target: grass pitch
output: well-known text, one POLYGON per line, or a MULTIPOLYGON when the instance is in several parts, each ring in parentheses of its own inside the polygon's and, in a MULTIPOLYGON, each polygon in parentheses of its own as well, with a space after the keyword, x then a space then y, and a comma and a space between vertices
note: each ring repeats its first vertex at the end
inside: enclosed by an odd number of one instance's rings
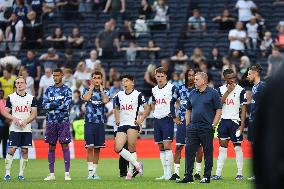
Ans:
MULTIPOLYGON (((118 189, 122 188, 131 189, 166 189, 170 188, 205 189, 248 189, 253 188, 253 184, 246 179, 251 176, 250 159, 245 159, 244 164, 244 169, 243 173, 245 178, 243 181, 237 181, 234 179, 236 175, 236 166, 235 159, 227 159, 223 171, 223 179, 220 181, 213 181, 209 184, 201 184, 197 181, 192 184, 177 184, 172 181, 155 181, 155 178, 162 175, 162 171, 161 164, 159 159, 142 159, 144 166, 144 176, 142 177, 137 176, 134 180, 128 181, 118 177, 119 173, 118 166, 118 159, 101 159, 98 168, 98 174, 103 180, 87 180, 87 165, 85 160, 71 160, 71 173, 72 181, 64 181, 64 165, 62 160, 56 160, 55 165, 55 171, 56 181, 47 182, 42 180, 48 175, 48 164, 47 160, 29 160, 25 175, 26 180, 21 182, 17 179, 19 168, 19 160, 14 160, 11 172, 11 181, 6 183, 3 179, 4 175, 4 160, 0 159, 0 189, 58 189, 86 189, 90 188, 101 189, 118 189)), ((182 160, 180 173, 184 174, 184 160, 182 160)), ((215 158, 212 174, 215 174, 216 160, 215 158)))

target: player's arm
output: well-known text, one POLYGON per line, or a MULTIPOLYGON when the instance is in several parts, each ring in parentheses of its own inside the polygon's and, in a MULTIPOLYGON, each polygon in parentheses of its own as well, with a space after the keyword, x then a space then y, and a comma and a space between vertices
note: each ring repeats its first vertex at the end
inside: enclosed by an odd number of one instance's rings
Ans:
POLYGON ((238 130, 240 130, 240 134, 241 134, 243 130, 245 125, 246 113, 246 107, 247 99, 245 90, 243 89, 240 95, 241 112, 241 122, 240 126, 238 130))
POLYGON ((221 100, 217 91, 213 91, 213 104, 214 108, 216 111, 215 110, 215 115, 212 125, 215 128, 217 126, 221 118, 222 112, 222 104, 221 100))
POLYGON ((70 88, 68 88, 65 95, 65 98, 62 99, 64 99, 61 105, 57 107, 57 109, 62 110, 68 110, 70 109, 70 105, 72 101, 72 92, 70 88))
POLYGON ((89 86, 89 90, 85 89, 84 88, 83 96, 83 100, 87 102, 90 101, 91 97, 92 97, 93 91, 95 86, 92 84, 89 86))
POLYGON ((48 87, 43 97, 43 101, 42 103, 43 109, 48 110, 53 110, 59 106, 61 104, 57 102, 59 101, 54 101, 50 102, 49 99, 50 94, 50 90, 48 87))
POLYGON ((4 117, 10 121, 12 121, 15 125, 20 126, 19 119, 16 119, 18 118, 12 116, 11 112, 12 108, 12 104, 11 103, 9 95, 6 101, 6 106, 4 111, 0 113, 4 116, 4 117))
POLYGON ((113 109, 115 121, 116 125, 119 126, 120 122, 120 105, 118 96, 115 96, 114 100, 113 104, 114 102, 113 107, 114 105, 113 109))
POLYGON ((106 90, 104 90, 102 83, 100 86, 100 90, 102 97, 102 102, 103 104, 107 104, 110 100, 110 95, 108 91, 106 90))
POLYGON ((27 119, 22 121, 21 126, 24 127, 28 124, 31 123, 35 118, 36 120, 37 114, 37 102, 35 96, 32 101, 31 108, 31 113, 29 117, 27 119))
POLYGON ((138 97, 138 110, 140 106, 143 106, 144 108, 144 110, 142 114, 140 115, 142 116, 137 116, 137 120, 136 118, 135 123, 137 126, 141 126, 142 122, 147 118, 148 114, 148 106, 144 97, 141 93, 140 93, 138 97))
POLYGON ((191 115, 192 107, 191 103, 190 98, 189 98, 186 105, 186 113, 185 114, 186 126, 189 126, 191 119, 191 115))
POLYGON ((174 122, 179 125, 183 123, 181 122, 179 117, 177 115, 176 117, 175 109, 176 111, 175 104, 179 96, 178 88, 175 87, 175 85, 172 89, 172 98, 170 102, 170 114, 172 115, 170 115, 173 119, 174 122))
POLYGON ((237 84, 227 84, 227 91, 222 95, 221 95, 220 90, 220 88, 218 88, 218 90, 219 96, 220 94, 221 96, 221 100, 222 104, 226 102, 225 101, 230 93, 233 91, 236 85, 237 84))

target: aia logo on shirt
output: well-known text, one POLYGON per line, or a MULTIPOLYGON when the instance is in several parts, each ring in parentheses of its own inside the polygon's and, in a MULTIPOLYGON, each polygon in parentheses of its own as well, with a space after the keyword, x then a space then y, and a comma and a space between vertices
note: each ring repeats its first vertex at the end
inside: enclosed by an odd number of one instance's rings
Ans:
POLYGON ((156 99, 156 100, 155 104, 162 105, 163 104, 167 104, 165 99, 156 99))
POLYGON ((130 104, 131 105, 128 104, 124 104, 126 105, 121 105, 121 110, 133 110, 133 106, 130 104))
POLYGON ((29 112, 28 106, 16 106, 15 111, 16 112, 29 112))
POLYGON ((229 105, 235 105, 234 102, 234 100, 232 99, 226 99, 224 103, 224 104, 229 105))

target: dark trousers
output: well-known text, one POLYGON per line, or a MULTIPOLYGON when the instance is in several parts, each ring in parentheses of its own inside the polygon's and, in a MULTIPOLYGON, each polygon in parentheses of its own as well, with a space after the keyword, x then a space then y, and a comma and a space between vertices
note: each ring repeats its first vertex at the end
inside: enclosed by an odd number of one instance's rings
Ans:
POLYGON ((6 158, 7 148, 7 143, 9 136, 9 127, 7 126, 3 126, 5 127, 0 127, 0 144, 2 141, 2 155, 4 159, 6 158))
POLYGON ((186 170, 185 177, 192 178, 192 175, 194 167, 195 158, 197 150, 200 145, 200 143, 203 147, 205 164, 204 175, 205 178, 211 177, 211 173, 213 165, 213 146, 214 130, 209 128, 198 127, 194 127, 190 126, 191 127, 187 127, 186 136, 186 145, 185 149, 186 163, 186 170))

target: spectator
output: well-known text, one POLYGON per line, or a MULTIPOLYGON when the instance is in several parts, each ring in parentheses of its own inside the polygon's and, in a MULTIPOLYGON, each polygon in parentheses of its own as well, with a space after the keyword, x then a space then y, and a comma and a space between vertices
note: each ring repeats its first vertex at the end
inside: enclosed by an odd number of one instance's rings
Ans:
POLYGON ((231 52, 236 51, 238 51, 242 53, 245 49, 246 33, 243 29, 243 23, 241 22, 237 22, 236 25, 235 29, 230 30, 228 37, 228 38, 230 42, 230 46, 229 48, 231 52))
POLYGON ((41 23, 36 20, 36 12, 34 11, 32 11, 27 14, 27 17, 28 19, 24 26, 24 37, 25 43, 24 47, 28 49, 38 49, 42 47, 43 31, 43 27, 41 23))
POLYGON ((111 26, 109 22, 106 22, 105 25, 105 29, 98 34, 96 38, 96 47, 99 52, 101 51, 102 53, 100 54, 102 54, 101 58, 106 59, 110 59, 114 57, 115 52, 113 44, 115 43, 116 49, 119 53, 120 49, 119 41, 114 31, 111 30, 111 26))
POLYGON ((80 32, 80 28, 79 27, 75 27, 72 29, 72 33, 68 38, 68 43, 71 48, 76 49, 82 49, 83 47, 84 42, 84 38, 85 37, 81 36, 80 32))
POLYGON ((246 24, 247 34, 248 39, 247 42, 247 48, 249 49, 256 50, 259 42, 259 34, 258 34, 260 30, 260 28, 259 24, 258 24, 255 16, 252 16, 250 19, 249 23, 246 24))
POLYGON ((0 6, 1 4, 0 9, 0 28, 3 32, 3 34, 5 30, 6 32, 6 27, 8 23, 8 19, 10 19, 6 17, 5 13, 9 11, 13 11, 12 7, 14 2, 14 0, 0 0, 0 6))
POLYGON ((202 72, 206 73, 208 77, 208 86, 212 88, 214 88, 214 83, 212 74, 209 72, 208 73, 208 68, 206 63, 205 62, 201 62, 199 66, 199 70, 202 72))
POLYGON ((135 33, 132 27, 131 21, 129 20, 124 20, 124 25, 120 30, 119 38, 121 42, 122 41, 135 40, 136 36, 135 37, 135 33))
POLYGON ((7 149, 8 145, 7 145, 9 137, 9 128, 10 124, 7 120, 2 114, 3 111, 5 111, 6 101, 4 98, 4 92, 1 88, 0 90, 0 108, 1 112, 0 117, 0 142, 2 145, 2 155, 3 159, 5 159, 7 154, 7 149))
POLYGON ((228 31, 234 28, 235 23, 235 19, 234 17, 230 15, 229 9, 224 9, 221 15, 217 16, 212 19, 213 22, 218 22, 219 24, 219 31, 223 32, 228 31))
POLYGON ((77 90, 79 90, 81 94, 83 94, 84 86, 85 86, 88 86, 86 84, 84 85, 83 84, 82 80, 74 80, 74 82, 71 88, 71 89, 73 92, 77 90))
POLYGON ((178 88, 179 86, 183 85, 183 81, 179 79, 179 74, 177 72, 173 72, 175 73, 172 73, 172 76, 170 80, 169 81, 170 83, 174 85, 178 88))
POLYGON ((267 55, 271 53, 273 45, 273 41, 271 32, 267 31, 267 33, 266 31, 262 41, 261 42, 260 49, 262 53, 262 56, 266 57, 267 55))
POLYGON ((256 9, 257 8, 254 2, 250 0, 238 0, 235 7, 238 11, 238 21, 244 22, 245 25, 249 20, 252 16, 253 16, 252 11, 256 9))
POLYGON ((202 49, 198 47, 196 49, 195 47, 193 54, 189 59, 189 60, 193 65, 195 68, 199 68, 199 64, 202 62, 205 62, 206 61, 206 57, 204 56, 203 55, 202 49))
POLYGON ((188 56, 185 53, 183 49, 178 49, 180 50, 177 50, 175 54, 173 54, 175 55, 171 57, 171 60, 174 64, 174 71, 178 74, 180 74, 181 73, 183 68, 183 64, 188 60, 188 56))
POLYGON ((59 2, 55 5, 59 8, 59 10, 60 8, 62 13, 66 20, 67 19, 77 19, 79 15, 78 12, 79 4, 79 0, 59 0, 59 2))
MULTIPOLYGON (((5 57, 1 58, 0 59, 0 64, 2 67, 6 67, 8 65, 12 66, 12 69, 14 69, 18 70, 20 66, 21 62, 21 60, 19 59, 14 55, 9 52, 11 51, 6 51, 5 57)), ((1 72, 1 68, 0 70, 1 72)))
POLYGON ((221 56, 219 49, 217 47, 213 47, 215 48, 212 48, 209 59, 208 60, 208 66, 207 64, 208 68, 209 68, 213 70, 218 69, 216 70, 221 70, 223 65, 222 60, 222 54, 221 56))
POLYGON ((282 0, 277 0, 273 2, 274 3, 272 4, 277 6, 278 5, 283 6, 284 5, 284 1, 282 0))
POLYGON ((65 50, 64 56, 61 61, 60 66, 61 67, 65 68, 69 68, 69 69, 73 70, 75 69, 77 65, 76 66, 77 62, 74 60, 73 55, 73 50, 71 49, 66 49, 66 52, 65 50))
MULTIPOLYGON (((222 72, 227 69, 232 69, 236 75, 237 73, 237 72, 235 64, 232 64, 229 59, 229 57, 225 56, 224 56, 222 60, 223 64, 223 65, 221 73, 224 73, 222 72)), ((220 75, 222 75, 222 79, 224 79, 224 78, 223 74, 220 75)))
POLYGON ((27 70, 27 68, 26 70, 25 68, 21 70, 19 74, 21 76, 26 80, 26 93, 30 94, 34 96, 35 94, 34 81, 33 77, 29 76, 29 74, 27 70))
POLYGON ((75 120, 81 119, 83 116, 82 107, 84 103, 82 99, 81 98, 81 92, 78 90, 74 90, 73 93, 72 97, 72 101, 70 105, 70 117, 69 115, 70 123, 71 123, 75 120))
POLYGON ((143 16, 139 16, 139 17, 135 22, 135 27, 134 25, 135 33, 135 37, 138 38, 140 36, 147 35, 149 31, 148 24, 146 22, 145 18, 143 16))
POLYGON ((4 92, 4 98, 6 99, 8 96, 9 95, 13 93, 14 91, 14 84, 16 80, 16 77, 12 74, 13 72, 13 68, 9 63, 6 67, 6 69, 5 67, 3 71, 3 75, 4 76, 0 77, 1 88, 4 92))
POLYGON ((18 15, 18 19, 23 20, 21 21, 25 22, 27 13, 28 13, 28 8, 25 4, 25 0, 17 0, 15 1, 16 3, 16 7, 15 5, 14 12, 18 15))
POLYGON ((266 79, 271 77, 272 76, 276 75, 279 70, 283 67, 284 63, 284 57, 280 52, 278 48, 274 48, 272 49, 272 53, 273 54, 269 55, 268 60, 268 66, 267 73, 265 77, 266 79))
POLYGON ((44 1, 42 0, 30 0, 29 3, 30 9, 36 13, 36 20, 40 20, 42 15, 43 9, 43 5, 44 1))
POLYGON ((173 71, 171 65, 170 67, 170 63, 168 59, 162 59, 160 62, 160 66, 164 68, 167 74, 166 73, 168 80, 171 78, 173 71))
POLYGON ((144 59, 148 59, 152 63, 157 59, 159 58, 159 52, 161 49, 161 48, 157 46, 155 41, 152 39, 151 38, 148 42, 147 47, 143 48, 142 50, 144 51, 141 56, 144 59))
POLYGON ((120 78, 120 74, 116 68, 112 67, 109 69, 109 74, 107 80, 108 81, 106 86, 108 87, 106 88, 110 88, 110 86, 114 85, 114 81, 117 80, 121 79, 120 78))
POLYGON ((8 42, 8 46, 10 51, 19 51, 21 47, 21 43, 23 35, 23 29, 24 25, 22 20, 19 19, 17 14, 16 13, 12 13, 10 20, 11 20, 6 29, 6 41, 8 42))
POLYGON ((44 14, 44 18, 51 18, 53 17, 55 12, 57 8, 56 4, 56 0, 44 0, 42 9, 44 14))
POLYGON ((279 33, 278 34, 276 38, 275 39, 274 45, 280 49, 282 49, 280 50, 284 49, 284 26, 280 26, 278 30, 279 33))
POLYGON ((45 72, 43 76, 41 78, 39 84, 38 94, 37 99, 40 99, 45 92, 48 87, 54 85, 54 82, 52 74, 52 70, 49 68, 45 68, 45 72))
POLYGON ((151 6, 149 2, 149 0, 141 0, 141 8, 140 6, 139 11, 138 13, 140 18, 147 20, 152 18, 152 15, 153 11, 151 6))
POLYGON ((41 73, 41 69, 40 64, 37 58, 36 59, 36 54, 34 50, 28 50, 27 53, 26 58, 21 62, 21 66, 20 70, 24 69, 24 67, 27 71, 29 76, 35 79, 35 81, 39 81, 40 79, 41 73))
POLYGON ((121 48, 122 51, 126 51, 125 55, 126 53, 126 56, 127 64, 130 65, 134 63, 135 63, 136 57, 138 53, 136 52, 142 49, 138 47, 137 46, 137 45, 135 41, 131 41, 130 43, 129 41, 129 47, 125 47, 121 48))
POLYGON ((163 30, 169 28, 169 23, 170 19, 169 14, 169 8, 166 4, 165 0, 159 0, 155 1, 155 2, 153 6, 154 16, 153 20, 154 22, 154 26, 150 28, 152 29, 157 30, 163 30))
POLYGON ((64 49, 65 47, 65 43, 67 40, 66 36, 64 36, 62 29, 60 27, 56 27, 58 28, 55 28, 54 34, 52 36, 48 36, 46 39, 51 45, 53 48, 58 49, 64 49))
POLYGON ((155 64, 149 64, 145 73, 144 74, 144 90, 143 95, 144 93, 145 97, 150 97, 152 94, 152 89, 156 84, 155 74, 156 66, 155 64))
POLYGON ((126 12, 125 14, 126 9, 126 5, 125 0, 107 0, 107 2, 103 12, 106 13, 110 10, 109 9, 111 10, 111 18, 115 19, 116 20, 117 20, 119 16, 120 16, 122 20, 124 20, 126 16, 126 12))
POLYGON ((95 64, 101 64, 101 61, 97 59, 97 52, 94 48, 93 50, 91 50, 89 54, 90 56, 91 57, 85 60, 85 61, 88 72, 92 73, 93 71, 94 73, 94 68, 95 64))
POLYGON ((113 81, 113 85, 109 87, 111 88, 109 90, 110 96, 111 101, 117 93, 122 90, 123 90, 123 86, 122 88, 120 79, 117 79, 113 81))
POLYGON ((193 12, 193 16, 191 16, 188 20, 188 22, 187 31, 191 33, 194 32, 205 32, 206 30, 206 25, 205 18, 201 16, 200 17, 200 13, 198 9, 194 9, 193 12))
POLYGON ((72 70, 68 68, 67 68, 63 70, 64 77, 63 78, 63 84, 64 84, 70 88, 72 87, 74 80, 74 78, 72 74, 72 70))
POLYGON ((91 73, 88 73, 87 70, 85 63, 82 61, 80 62, 79 62, 76 68, 76 70, 74 74, 74 78, 76 82, 76 80, 81 80, 83 84, 86 84, 86 80, 87 81, 90 79, 91 75, 91 73))
POLYGON ((242 56, 240 60, 240 66, 239 71, 237 75, 239 82, 240 85, 244 88, 248 88, 250 85, 249 81, 247 79, 248 71, 251 65, 249 57, 245 56, 242 56))
POLYGON ((47 53, 42 54, 39 58, 39 60, 43 66, 45 68, 43 69, 48 68, 52 68, 50 69, 54 70, 59 67, 58 66, 59 56, 54 48, 49 48, 47 53))
POLYGON ((80 0, 79 3, 79 12, 82 13, 87 13, 92 12, 93 4, 94 6, 94 1, 88 0, 80 0))
POLYGON ((0 28, 0 53, 3 52, 7 51, 6 50, 6 46, 5 37, 3 32, 0 28))

